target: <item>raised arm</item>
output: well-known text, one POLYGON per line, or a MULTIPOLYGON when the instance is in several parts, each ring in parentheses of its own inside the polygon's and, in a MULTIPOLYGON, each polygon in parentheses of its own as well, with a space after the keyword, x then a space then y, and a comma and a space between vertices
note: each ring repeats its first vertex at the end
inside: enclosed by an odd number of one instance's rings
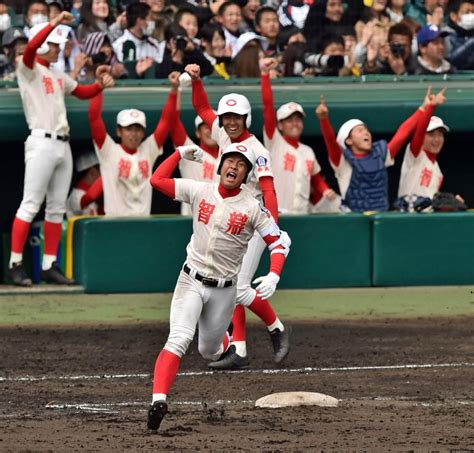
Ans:
POLYGON ((274 65, 274 59, 270 58, 260 58, 261 80, 261 92, 263 108, 264 126, 265 133, 271 140, 277 127, 276 115, 270 77, 270 71, 274 65))
POLYGON ((106 138, 107 133, 105 125, 102 118, 103 95, 101 91, 99 94, 90 100, 89 107, 89 121, 92 137, 95 143, 99 150, 101 150, 106 138))
POLYGON ((80 99, 84 100, 91 99, 101 93, 103 89, 111 87, 115 84, 114 80, 110 73, 112 67, 104 65, 102 65, 97 68, 96 73, 96 82, 92 84, 86 85, 79 85, 70 93, 80 99))
POLYGON ((274 183, 273 177, 269 176, 264 176, 259 179, 259 184, 262 191, 262 194, 265 207, 269 210, 272 216, 275 220, 275 222, 278 222, 278 203, 274 183))
POLYGON ((103 193, 103 183, 101 175, 93 183, 82 197, 80 202, 81 210, 91 203, 96 201, 103 193))
MULTIPOLYGON (((180 116, 180 97, 181 95, 178 91, 180 83, 179 80, 180 72, 173 72, 168 76, 170 83, 172 87, 172 91, 176 91, 174 106, 170 112, 171 117, 169 118, 170 124, 170 129, 171 139, 175 147, 182 146, 187 141, 188 135, 181 121, 180 116)), ((163 114, 166 112, 164 110, 163 114)))
POLYGON ((320 103, 316 109, 316 114, 319 120, 321 130, 330 160, 335 167, 339 166, 342 154, 342 150, 337 142, 335 134, 329 119, 329 114, 324 95, 320 95, 320 103))
MULTIPOLYGON (((177 87, 172 86, 167 101, 164 106, 160 119, 155 129, 154 134, 155 140, 159 148, 162 147, 168 135, 169 131, 174 129, 174 120, 176 117, 176 109, 177 91, 177 87)), ((177 75, 179 78, 179 73, 174 72, 173 74, 177 75)))
POLYGON ((200 69, 198 65, 194 64, 190 64, 185 67, 185 71, 191 76, 192 82, 192 102, 197 114, 201 117, 206 124, 211 128, 214 122, 217 117, 212 108, 209 102, 207 94, 205 90, 201 79, 200 78, 200 69))

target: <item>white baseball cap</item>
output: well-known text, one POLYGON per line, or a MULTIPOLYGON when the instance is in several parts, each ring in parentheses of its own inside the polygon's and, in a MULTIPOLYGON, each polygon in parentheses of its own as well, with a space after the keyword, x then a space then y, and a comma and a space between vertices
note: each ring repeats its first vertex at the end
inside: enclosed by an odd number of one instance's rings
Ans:
POLYGON ((75 164, 77 172, 81 172, 99 164, 99 162, 95 152, 89 151, 81 154, 75 159, 75 164))
POLYGON ((219 100, 217 115, 220 116, 226 113, 234 113, 240 115, 247 115, 246 123, 246 127, 249 128, 251 124, 251 108, 250 104, 248 100, 245 96, 235 93, 231 93, 224 96, 219 100))
MULTIPOLYGON (((67 42, 69 33, 71 31, 71 27, 64 25, 60 25, 53 29, 44 42, 37 51, 37 55, 42 55, 46 54, 49 50, 47 43, 62 44, 67 42)), ((31 41, 39 32, 45 28, 48 24, 41 23, 43 24, 38 24, 30 28, 29 33, 29 41, 31 41)))
MULTIPOLYGON (((200 125, 201 125, 205 122, 204 121, 199 115, 195 117, 195 122, 194 120, 195 125, 195 129, 198 129, 200 125)), ((214 109, 213 111, 217 116, 217 113, 214 109)))
POLYGON ((136 124, 140 125, 144 128, 146 128, 146 118, 145 113, 141 111, 136 109, 126 109, 119 112, 117 116, 117 125, 123 127, 127 127, 131 125, 136 124))
POLYGON ((290 102, 283 105, 276 111, 277 121, 280 121, 285 119, 295 113, 299 113, 303 116, 305 117, 306 115, 303 108, 300 104, 294 102, 290 102))
POLYGON ((349 137, 350 133, 356 126, 361 125, 366 125, 361 120, 357 119, 353 119, 346 121, 340 128, 337 134, 337 136, 336 140, 339 145, 343 150, 344 149, 348 146, 345 144, 346 139, 349 137))
POLYGON ((220 173, 223 161, 226 155, 233 153, 241 154, 250 164, 251 168, 247 175, 246 182, 248 182, 253 172, 255 166, 256 160, 256 156, 253 150, 248 146, 241 143, 233 143, 227 147, 223 150, 220 156, 218 165, 217 170, 217 174, 220 175, 220 173))
POLYGON ((443 121, 440 117, 434 116, 431 117, 431 118, 428 126, 426 132, 430 132, 437 129, 442 128, 447 132, 449 132, 449 128, 448 127, 443 121))
POLYGON ((261 46, 264 51, 268 48, 268 42, 266 38, 257 34, 253 32, 245 32, 238 37, 236 43, 232 49, 231 59, 234 59, 240 52, 250 41, 257 40, 259 41, 261 46))

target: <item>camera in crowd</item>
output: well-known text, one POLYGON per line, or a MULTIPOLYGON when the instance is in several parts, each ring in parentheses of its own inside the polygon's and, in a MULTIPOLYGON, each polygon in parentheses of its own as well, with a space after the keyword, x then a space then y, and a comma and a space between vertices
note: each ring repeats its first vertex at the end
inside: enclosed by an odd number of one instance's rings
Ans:
POLYGON ((102 51, 100 51, 100 52, 91 56, 92 63, 95 65, 103 65, 107 63, 108 57, 106 53, 102 51))
POLYGON ((179 35, 175 37, 176 43, 176 49, 179 50, 185 51, 186 48, 188 43, 187 37, 183 35, 179 35))
POLYGON ((405 57, 405 47, 403 44, 397 43, 390 43, 390 50, 392 54, 395 58, 400 58, 404 59, 405 57))
POLYGON ((335 36, 329 37, 323 41, 322 49, 321 53, 305 53, 305 63, 309 66, 314 67, 316 71, 319 75, 330 76, 338 76, 340 70, 344 67, 346 60, 344 53, 344 41, 342 37, 335 36))

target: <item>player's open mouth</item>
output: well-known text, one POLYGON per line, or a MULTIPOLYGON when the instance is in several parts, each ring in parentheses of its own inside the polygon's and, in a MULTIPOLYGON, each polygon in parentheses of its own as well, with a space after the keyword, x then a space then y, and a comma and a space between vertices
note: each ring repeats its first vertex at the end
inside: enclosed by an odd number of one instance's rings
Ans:
POLYGON ((235 172, 231 171, 226 174, 227 179, 230 179, 235 180, 237 178, 237 174, 235 172))

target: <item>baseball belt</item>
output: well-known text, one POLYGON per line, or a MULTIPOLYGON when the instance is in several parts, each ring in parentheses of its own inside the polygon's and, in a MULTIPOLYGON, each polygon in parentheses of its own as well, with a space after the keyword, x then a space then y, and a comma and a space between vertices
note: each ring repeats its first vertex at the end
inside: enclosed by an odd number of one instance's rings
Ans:
POLYGON ((205 286, 214 287, 228 287, 232 286, 234 282, 231 280, 224 280, 224 284, 219 283, 223 281, 219 279, 209 278, 202 275, 197 272, 195 274, 186 263, 183 268, 184 272, 199 281, 205 286))
POLYGON ((65 142, 69 141, 69 135, 60 135, 54 132, 50 132, 45 130, 39 129, 32 129, 31 131, 31 135, 35 137, 44 138, 48 138, 65 142))

